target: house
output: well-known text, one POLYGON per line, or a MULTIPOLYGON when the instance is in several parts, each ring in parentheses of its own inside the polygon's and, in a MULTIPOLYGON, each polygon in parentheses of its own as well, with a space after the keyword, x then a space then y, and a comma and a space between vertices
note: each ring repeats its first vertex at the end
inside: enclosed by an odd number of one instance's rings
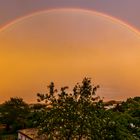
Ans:
POLYGON ((38 134, 38 129, 34 128, 29 128, 31 129, 23 129, 18 131, 18 140, 47 140, 47 136, 45 134, 39 135, 38 134))
POLYGON ((19 130, 18 133, 18 140, 35 140, 37 138, 38 134, 38 133, 37 129, 31 128, 32 129, 27 129, 19 130))
POLYGON ((104 102, 105 109, 110 109, 116 107, 118 105, 122 104, 122 101, 109 100, 111 101, 104 102))

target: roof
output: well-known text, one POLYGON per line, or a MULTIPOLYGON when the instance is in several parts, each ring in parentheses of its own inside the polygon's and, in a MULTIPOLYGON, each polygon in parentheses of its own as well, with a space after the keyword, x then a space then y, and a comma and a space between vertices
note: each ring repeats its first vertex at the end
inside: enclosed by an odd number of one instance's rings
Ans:
POLYGON ((44 135, 46 134, 38 135, 38 129, 34 128, 29 128, 31 129, 23 129, 18 131, 18 133, 20 133, 28 138, 32 140, 46 140, 46 135, 44 135))
POLYGON ((18 131, 18 133, 20 133, 25 136, 29 138, 30 139, 34 140, 38 135, 38 130, 34 128, 29 128, 31 129, 23 129, 18 131))

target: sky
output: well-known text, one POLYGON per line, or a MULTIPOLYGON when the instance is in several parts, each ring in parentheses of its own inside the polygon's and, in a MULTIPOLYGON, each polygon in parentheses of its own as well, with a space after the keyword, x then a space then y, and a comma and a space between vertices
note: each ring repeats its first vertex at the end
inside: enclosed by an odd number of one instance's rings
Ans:
POLYGON ((27 15, 31 13, 46 9, 59 8, 67 8, 65 7, 76 8, 89 9, 101 12, 114 17, 120 19, 125 22, 129 24, 138 29, 140 29, 140 17, 139 15, 140 11, 139 4, 140 6, 140 1, 138 0, 93 0, 21 0, 0 0, 0 24, 2 25, 6 24, 6 23, 16 19, 16 18, 21 17, 24 15, 27 15))
POLYGON ((139 56, 140 48, 140 38, 139 31, 140 27, 139 20, 140 22, 139 11, 139 0, 116 0, 58 0, 26 0, 22 1, 16 0, 0 0, 0 24, 1 28, 0 33, 0 63, 1 67, 0 72, 0 103, 12 96, 18 96, 22 97, 29 102, 34 102, 36 97, 36 93, 46 91, 46 84, 52 80, 59 86, 68 85, 73 86, 75 83, 80 81, 85 76, 91 77, 95 82, 95 84, 100 84, 99 94, 106 99, 124 100, 129 97, 138 96, 140 91, 139 85, 140 81, 140 54, 139 56))

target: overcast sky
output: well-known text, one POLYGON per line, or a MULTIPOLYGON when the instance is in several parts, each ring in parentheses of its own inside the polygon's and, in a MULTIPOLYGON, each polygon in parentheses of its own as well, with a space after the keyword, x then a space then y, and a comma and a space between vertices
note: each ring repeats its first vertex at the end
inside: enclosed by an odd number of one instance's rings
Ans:
POLYGON ((68 8, 66 7, 72 8, 76 8, 89 9, 107 14, 119 19, 120 19, 125 22, 140 30, 140 0, 0 0, 0 24, 1 26, 16 19, 16 18, 24 16, 30 14, 30 13, 39 11, 47 9, 60 8, 68 8))

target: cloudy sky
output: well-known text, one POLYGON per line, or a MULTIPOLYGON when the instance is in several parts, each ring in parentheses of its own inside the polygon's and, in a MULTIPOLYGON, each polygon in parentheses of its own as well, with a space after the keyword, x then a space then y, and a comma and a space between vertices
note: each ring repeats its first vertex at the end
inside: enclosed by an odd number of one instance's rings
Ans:
POLYGON ((43 10, 58 8, 67 8, 65 7, 75 8, 90 9, 92 10, 101 12, 114 17, 120 19, 125 22, 129 24, 138 29, 140 29, 140 15, 139 17, 140 9, 140 1, 138 0, 0 0, 0 24, 2 25, 6 24, 6 23, 16 19, 16 18, 21 17, 25 15, 27 15, 31 13, 43 10))
POLYGON ((53 80, 59 86, 69 85, 71 87, 77 82, 82 80, 82 78, 86 76, 90 77, 94 80, 95 84, 99 84, 101 87, 98 92, 101 97, 105 97, 106 100, 114 99, 117 100, 123 100, 129 97, 139 96, 140 90, 140 31, 140 15, 139 17, 140 9, 140 0, 60 0, 0 0, 0 67, 1 65, 0 74, 0 103, 10 98, 8 97, 18 96, 23 98, 29 102, 36 102, 36 93, 46 91, 46 85, 53 80))

